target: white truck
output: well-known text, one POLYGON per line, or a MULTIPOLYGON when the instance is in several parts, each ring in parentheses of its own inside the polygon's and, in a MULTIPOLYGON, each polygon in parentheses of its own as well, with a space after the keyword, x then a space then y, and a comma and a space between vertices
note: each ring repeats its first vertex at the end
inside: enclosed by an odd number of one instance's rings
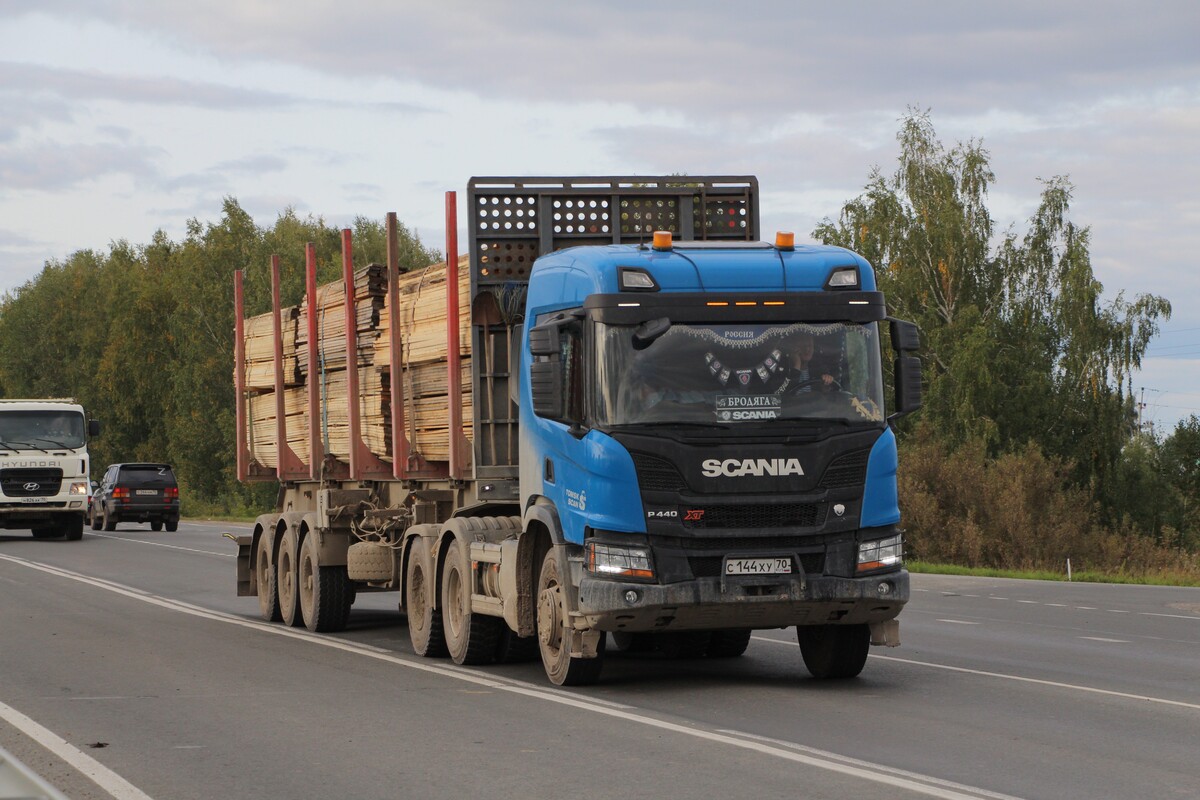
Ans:
POLYGON ((91 490, 87 439, 100 433, 98 420, 88 420, 82 406, 68 399, 0 399, 0 529, 30 530, 35 538, 61 537, 69 540, 81 540, 91 490))

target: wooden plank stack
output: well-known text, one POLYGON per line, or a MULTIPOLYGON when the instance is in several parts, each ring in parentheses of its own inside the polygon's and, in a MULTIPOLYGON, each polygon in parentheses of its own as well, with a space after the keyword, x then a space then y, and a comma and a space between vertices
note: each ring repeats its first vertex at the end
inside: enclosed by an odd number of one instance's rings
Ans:
MULTIPOLYGON (((359 407, 363 439, 369 450, 382 460, 392 461, 392 421, 390 387, 393 375, 399 375, 404 401, 405 431, 411 452, 429 461, 449 460, 447 388, 446 266, 444 262, 402 274, 399 279, 399 315, 394 325, 386 306, 386 268, 372 264, 354 272, 356 364, 359 377, 359 407), (393 368, 389 342, 394 327, 401 343, 401 363, 393 368)), ((342 461, 349 461, 349 432, 345 292, 342 281, 318 287, 315 302, 284 310, 285 421, 289 446, 304 463, 309 463, 309 425, 317 425, 327 453, 342 461), (308 363, 308 316, 311 307, 318 319, 318 363, 308 363), (320 420, 308 420, 308 381, 316 381, 320 391, 320 420)), ((246 385, 249 403, 247 439, 253 460, 266 467, 278 467, 272 314, 268 313, 246 320, 246 385)), ((470 299, 468 258, 459 260, 459 335, 462 369, 463 435, 471 439, 473 412, 470 360, 470 299)))

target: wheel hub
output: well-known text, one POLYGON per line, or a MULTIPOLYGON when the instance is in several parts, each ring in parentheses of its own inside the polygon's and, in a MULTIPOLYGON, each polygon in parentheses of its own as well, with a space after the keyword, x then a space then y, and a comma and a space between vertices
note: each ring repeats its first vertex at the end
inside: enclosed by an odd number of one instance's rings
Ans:
POLYGON ((540 643, 544 646, 556 649, 561 645, 561 618, 559 613, 558 592, 558 587, 547 587, 540 592, 538 602, 538 634, 540 643))

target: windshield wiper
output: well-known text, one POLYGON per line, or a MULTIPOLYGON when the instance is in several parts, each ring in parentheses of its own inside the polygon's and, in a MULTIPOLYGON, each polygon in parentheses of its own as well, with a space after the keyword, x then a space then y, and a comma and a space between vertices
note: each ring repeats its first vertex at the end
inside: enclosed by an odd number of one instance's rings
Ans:
POLYGON ((664 428, 676 428, 681 427, 728 430, 732 427, 728 424, 717 422, 683 421, 663 421, 653 420, 651 421, 619 423, 611 427, 664 428))
POLYGON ((30 448, 38 450, 42 452, 48 452, 48 451, 30 442, 18 441, 0 441, 0 448, 3 448, 15 451, 24 448, 30 448))
POLYGON ((56 447, 66 449, 74 449, 69 445, 48 437, 34 437, 40 441, 49 442, 56 447))

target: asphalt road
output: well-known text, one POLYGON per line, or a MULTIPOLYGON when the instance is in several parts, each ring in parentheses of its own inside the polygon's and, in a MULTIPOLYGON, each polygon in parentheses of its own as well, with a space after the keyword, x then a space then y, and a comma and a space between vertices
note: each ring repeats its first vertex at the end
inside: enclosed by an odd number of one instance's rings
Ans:
POLYGON ((812 681, 802 667, 793 631, 759 631, 740 659, 678 661, 611 653, 599 686, 561 690, 546 682, 539 663, 473 669, 413 656, 395 594, 360 594, 347 632, 331 637, 260 622, 255 599, 235 597, 234 545, 219 534, 245 526, 184 522, 177 533, 152 533, 147 526, 122 525, 113 533, 86 532, 82 542, 40 541, 23 534, 0 535, 0 745, 71 798, 421 798, 678 797, 833 798, 1198 798, 1200 790, 1200 590, 915 575, 913 600, 901 617, 903 647, 874 649, 861 678, 839 683, 812 681))

